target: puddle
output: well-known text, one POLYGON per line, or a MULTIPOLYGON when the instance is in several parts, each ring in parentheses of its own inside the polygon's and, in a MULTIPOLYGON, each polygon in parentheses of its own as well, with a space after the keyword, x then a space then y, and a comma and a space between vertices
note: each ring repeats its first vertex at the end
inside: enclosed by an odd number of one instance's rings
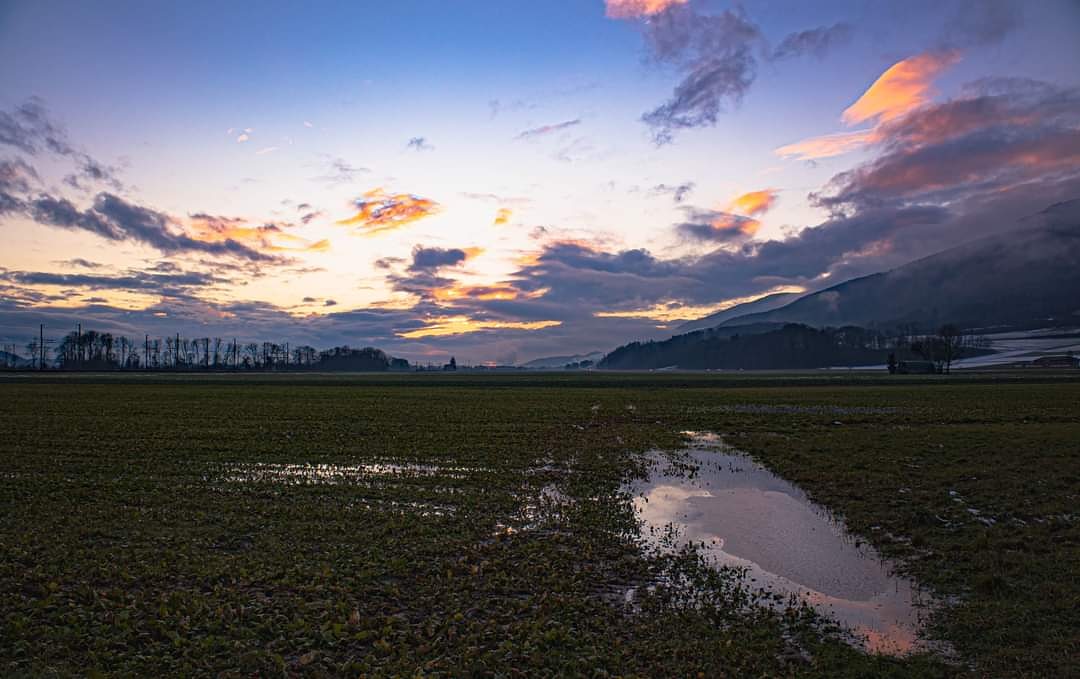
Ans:
POLYGON ((657 453, 651 478, 630 485, 645 540, 655 546, 671 546, 672 528, 676 533, 674 548, 691 543, 703 544, 703 553, 716 564, 745 568, 749 584, 780 594, 796 596, 851 631, 857 643, 869 652, 900 656, 926 646, 917 635, 929 612, 919 604, 929 603, 911 580, 892 575, 892 568, 871 547, 855 538, 824 508, 811 502, 803 491, 754 462, 750 457, 724 444, 715 434, 688 432, 693 439, 684 461, 699 468, 695 473, 657 453))
POLYGON ((533 532, 541 529, 546 525, 560 518, 565 508, 572 504, 573 500, 563 493, 556 484, 548 483, 532 496, 525 494, 523 504, 519 512, 512 518, 496 524, 493 537, 503 537, 525 532, 533 532))

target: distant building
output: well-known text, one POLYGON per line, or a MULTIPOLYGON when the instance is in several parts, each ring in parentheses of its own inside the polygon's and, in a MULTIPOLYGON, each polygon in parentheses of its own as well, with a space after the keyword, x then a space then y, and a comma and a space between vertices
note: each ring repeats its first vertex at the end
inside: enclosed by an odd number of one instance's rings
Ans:
POLYGON ((1060 368, 1073 369, 1080 368, 1080 358, 1069 355, 1057 355, 1053 356, 1043 356, 1032 361, 1032 366, 1039 368, 1060 368))
POLYGON ((934 362, 930 361, 907 360, 909 361, 899 361, 897 368, 898 374, 935 374, 939 372, 934 362))
POLYGON ((457 369, 456 359, 452 356, 449 362, 443 366, 443 371, 456 371, 457 369))

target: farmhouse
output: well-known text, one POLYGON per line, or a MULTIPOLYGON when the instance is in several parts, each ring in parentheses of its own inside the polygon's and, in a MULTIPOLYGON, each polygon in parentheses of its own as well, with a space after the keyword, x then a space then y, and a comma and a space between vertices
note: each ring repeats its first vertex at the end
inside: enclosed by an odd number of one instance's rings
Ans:
POLYGON ((910 361, 900 361, 897 368, 898 374, 936 374, 938 370, 934 362, 928 361, 908 360, 910 361))
POLYGON ((1080 368, 1080 358, 1069 355, 1055 355, 1051 356, 1044 356, 1033 360, 1031 366, 1041 368, 1080 368))

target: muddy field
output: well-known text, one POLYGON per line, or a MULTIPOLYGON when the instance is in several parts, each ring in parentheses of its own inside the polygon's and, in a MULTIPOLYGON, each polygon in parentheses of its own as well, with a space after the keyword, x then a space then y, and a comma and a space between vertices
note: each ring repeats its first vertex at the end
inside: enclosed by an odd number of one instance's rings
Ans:
POLYGON ((980 374, 912 379, 821 372, 796 375, 689 375, 113 376, 0 376, 4 420, 0 450, 0 676, 140 675, 397 676, 1068 676, 1080 665, 1080 380, 1066 377, 980 374))

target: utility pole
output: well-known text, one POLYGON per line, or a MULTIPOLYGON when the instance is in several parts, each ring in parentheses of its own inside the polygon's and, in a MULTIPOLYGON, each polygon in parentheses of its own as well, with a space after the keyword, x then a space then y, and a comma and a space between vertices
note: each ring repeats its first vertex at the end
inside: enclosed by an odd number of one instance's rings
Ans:
POLYGON ((144 361, 143 366, 144 370, 149 368, 149 338, 148 334, 145 334, 144 343, 144 361))
POLYGON ((180 337, 178 332, 176 335, 174 347, 174 369, 178 368, 179 355, 180 347, 180 337))
POLYGON ((83 354, 81 338, 82 335, 81 330, 81 323, 77 323, 77 341, 78 361, 81 367, 82 360, 83 354))
POLYGON ((45 351, 44 350, 44 334, 43 336, 44 325, 40 323, 39 330, 39 370, 44 370, 45 351))

